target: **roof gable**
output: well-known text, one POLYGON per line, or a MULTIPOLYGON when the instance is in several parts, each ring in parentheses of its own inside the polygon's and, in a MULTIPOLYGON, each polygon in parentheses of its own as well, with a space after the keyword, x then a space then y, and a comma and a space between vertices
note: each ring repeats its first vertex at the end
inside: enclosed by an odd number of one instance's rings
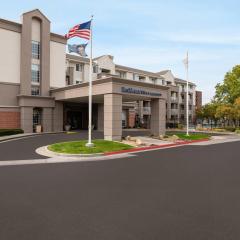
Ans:
POLYGON ((35 9, 24 13, 22 14, 24 15, 28 15, 29 14, 38 16, 39 15, 44 18, 49 22, 51 21, 38 9, 35 9))

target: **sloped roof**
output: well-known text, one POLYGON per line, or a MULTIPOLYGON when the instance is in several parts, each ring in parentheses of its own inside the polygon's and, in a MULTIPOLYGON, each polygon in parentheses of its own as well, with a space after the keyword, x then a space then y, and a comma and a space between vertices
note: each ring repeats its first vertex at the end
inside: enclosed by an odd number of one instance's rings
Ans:
MULTIPOLYGON (((179 78, 175 78, 175 81, 179 83, 183 83, 186 84, 187 82, 187 81, 179 78)), ((196 86, 196 84, 189 81, 189 84, 196 86)))
POLYGON ((164 75, 170 71, 172 70, 163 70, 159 72, 157 72, 157 74, 162 75, 164 75))
POLYGON ((35 12, 38 12, 40 14, 46 19, 50 22, 51 21, 47 18, 49 17, 45 17, 47 16, 43 14, 40 10, 36 8, 36 9, 31 10, 23 13, 23 15, 35 12))
POLYGON ((157 74, 149 71, 147 71, 138 69, 125 66, 116 64, 115 66, 117 70, 121 70, 126 71, 134 72, 145 75, 150 75, 148 76, 153 77, 157 78, 162 77, 157 74))
POLYGON ((66 54, 66 58, 71 60, 75 60, 76 61, 89 63, 90 62, 89 58, 84 57, 72 54, 66 54))
POLYGON ((97 60, 103 57, 109 56, 107 57, 109 57, 113 60, 114 57, 111 55, 102 55, 100 56, 95 58, 92 60, 97 60))

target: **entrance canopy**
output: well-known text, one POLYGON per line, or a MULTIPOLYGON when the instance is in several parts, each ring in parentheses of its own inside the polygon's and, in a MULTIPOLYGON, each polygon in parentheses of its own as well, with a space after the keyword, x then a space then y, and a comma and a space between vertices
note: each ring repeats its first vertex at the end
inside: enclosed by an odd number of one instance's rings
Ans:
MULTIPOLYGON (((107 77, 93 81, 93 104, 98 104, 97 116, 98 114, 98 126, 101 126, 104 131, 104 137, 108 140, 121 140, 122 134, 122 102, 132 102, 142 100, 151 100, 151 130, 154 135, 165 134, 166 108, 166 103, 168 87, 165 86, 155 85, 148 83, 122 79, 115 77, 107 77)), ((88 103, 88 82, 79 84, 57 89, 51 90, 51 94, 55 99, 55 100, 60 102, 83 103, 88 103)))
MULTIPOLYGON (((115 77, 108 77, 93 81, 93 102, 98 103, 103 103, 105 94, 118 94, 122 95, 122 100, 126 102, 141 100, 154 99, 167 99, 167 91, 168 87, 159 85, 155 85, 148 83, 143 82, 139 82, 131 80, 122 79, 115 77)), ((84 102, 88 102, 88 82, 84 83, 73 85, 62 88, 51 90, 51 94, 55 99, 57 101, 63 101, 84 102)))

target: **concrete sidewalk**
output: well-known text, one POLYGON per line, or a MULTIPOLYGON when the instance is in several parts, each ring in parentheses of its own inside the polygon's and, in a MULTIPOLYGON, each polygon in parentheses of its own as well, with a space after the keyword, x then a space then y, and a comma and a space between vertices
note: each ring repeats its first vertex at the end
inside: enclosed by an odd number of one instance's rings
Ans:
POLYGON ((0 137, 0 142, 2 142, 10 140, 25 138, 25 137, 38 136, 49 134, 53 134, 64 133, 62 132, 47 132, 43 133, 25 133, 12 135, 8 136, 4 136, 0 137))
POLYGON ((238 135, 234 134, 236 135, 231 134, 233 135, 228 135, 216 136, 212 136, 210 141, 204 142, 200 142, 194 143, 191 145, 197 145, 202 146, 218 144, 232 142, 240 141, 240 135, 238 135))

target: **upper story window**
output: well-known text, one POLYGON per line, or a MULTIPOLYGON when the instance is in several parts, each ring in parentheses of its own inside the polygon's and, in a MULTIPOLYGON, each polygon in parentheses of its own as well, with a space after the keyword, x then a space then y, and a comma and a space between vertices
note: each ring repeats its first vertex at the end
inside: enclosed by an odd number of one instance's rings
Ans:
POLYGON ((67 86, 70 85, 70 76, 66 76, 66 84, 67 86))
POLYGON ((97 64, 93 64, 93 73, 98 73, 99 71, 99 66, 97 64))
POLYGON ((139 76, 139 81, 140 81, 144 82, 146 79, 146 77, 144 76, 139 76))
POLYGON ((117 75, 121 78, 126 79, 126 72, 121 71, 117 71, 117 75))
POLYGON ((36 59, 40 59, 40 42, 34 41, 32 41, 32 58, 36 59))
POLYGON ((38 86, 32 86, 31 89, 31 95, 34 96, 39 96, 40 94, 40 87, 38 86))
POLYGON ((40 65, 36 64, 32 64, 31 69, 31 78, 33 83, 40 83, 40 65))
POLYGON ((171 109, 178 109, 178 104, 174 103, 171 103, 171 109))
POLYGON ((172 83, 173 82, 167 81, 167 85, 171 85, 172 83))
POLYGON ((150 77, 150 80, 153 84, 157 84, 157 78, 150 77))
POLYGON ((134 73, 133 74, 133 80, 138 81, 139 79, 139 78, 138 74, 134 73))
POLYGON ((110 70, 109 69, 105 69, 103 68, 102 67, 101 72, 104 73, 110 74, 110 70))
POLYGON ((83 72, 83 64, 76 64, 76 71, 81 72, 83 72))

